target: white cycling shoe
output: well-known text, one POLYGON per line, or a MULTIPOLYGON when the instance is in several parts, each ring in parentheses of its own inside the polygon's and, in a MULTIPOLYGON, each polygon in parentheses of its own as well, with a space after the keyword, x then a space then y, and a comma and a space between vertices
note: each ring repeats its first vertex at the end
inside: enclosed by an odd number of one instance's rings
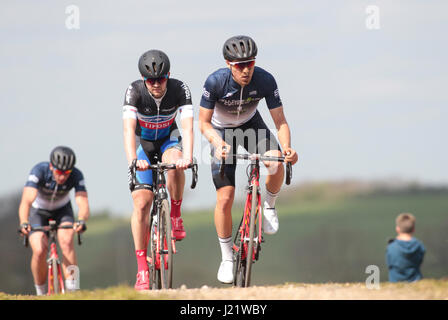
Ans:
POLYGON ((263 225, 263 232, 269 235, 275 234, 278 231, 279 227, 279 222, 277 212, 275 208, 268 208, 264 205, 263 212, 264 216, 263 225))
POLYGON ((218 272, 217 277, 217 278, 220 282, 224 283, 229 284, 233 282, 233 261, 227 260, 225 260, 221 262, 218 272))

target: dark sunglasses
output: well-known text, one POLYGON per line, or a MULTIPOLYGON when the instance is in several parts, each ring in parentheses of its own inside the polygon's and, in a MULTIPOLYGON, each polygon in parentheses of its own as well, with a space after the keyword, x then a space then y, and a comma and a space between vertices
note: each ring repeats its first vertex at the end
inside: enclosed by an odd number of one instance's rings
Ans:
POLYGON ((237 67, 240 70, 244 70, 246 67, 250 69, 251 68, 255 65, 255 59, 250 59, 252 60, 239 61, 233 62, 229 62, 230 65, 233 66, 237 67))
POLYGON ((166 82, 169 77, 168 75, 163 75, 165 76, 162 76, 158 78, 144 78, 150 85, 154 85, 156 81, 157 82, 159 82, 157 83, 162 84, 166 82))
POLYGON ((60 175, 65 174, 63 175, 67 175, 71 173, 73 171, 71 170, 67 170, 63 171, 65 170, 54 169, 55 173, 59 174, 60 175))

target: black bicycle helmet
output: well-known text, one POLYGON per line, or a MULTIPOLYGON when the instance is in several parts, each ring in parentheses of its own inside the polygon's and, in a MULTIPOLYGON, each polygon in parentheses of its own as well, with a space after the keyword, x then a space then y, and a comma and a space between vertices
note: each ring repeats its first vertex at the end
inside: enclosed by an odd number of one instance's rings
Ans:
POLYGON ((69 170, 73 169, 76 161, 76 157, 72 149, 68 147, 64 146, 59 146, 55 148, 51 151, 50 157, 50 161, 53 167, 56 169, 66 171, 64 170, 69 170))
POLYGON ((247 36, 240 35, 229 38, 224 44, 223 49, 223 54, 225 59, 231 61, 241 60, 245 60, 250 58, 254 58, 257 54, 257 47, 255 41, 251 38, 247 36))
POLYGON ((169 73, 170 67, 170 62, 168 56, 163 52, 159 50, 149 50, 142 55, 139 60, 138 65, 141 75, 145 78, 153 79, 158 78, 165 75, 169 73))

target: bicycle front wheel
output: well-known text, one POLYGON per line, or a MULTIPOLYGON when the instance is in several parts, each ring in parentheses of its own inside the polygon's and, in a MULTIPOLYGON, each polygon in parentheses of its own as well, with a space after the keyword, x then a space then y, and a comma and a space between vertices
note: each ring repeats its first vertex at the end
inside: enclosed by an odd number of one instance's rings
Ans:
MULTIPOLYGON (((238 287, 244 287, 245 282, 246 268, 246 263, 244 257, 243 259, 244 249, 244 242, 241 241, 241 236, 240 232, 238 232, 235 238, 234 243, 234 259, 235 263, 234 274, 234 285, 238 287)), ((240 223, 240 227, 237 229, 239 230, 241 229, 242 223, 240 223)))
POLYGON ((248 244, 247 244, 246 269, 245 282, 244 287, 249 287, 250 286, 252 266, 253 262, 253 253, 255 249, 255 245, 256 231, 255 224, 258 212, 258 187, 255 185, 252 186, 251 201, 250 224, 248 244))
POLYGON ((152 215, 150 226, 149 237, 149 257, 147 258, 149 266, 150 275, 150 289, 161 289, 160 274, 159 261, 160 263, 160 257, 157 250, 157 225, 155 221, 156 220, 155 215, 152 215))
POLYGON ((56 259, 52 259, 47 263, 49 263, 48 282, 49 289, 48 290, 50 294, 57 294, 61 291, 60 290, 58 275, 58 264, 56 259))
POLYGON ((160 246, 161 249, 160 256, 161 284, 163 289, 172 288, 173 274, 173 255, 172 238, 171 219, 171 215, 169 205, 166 199, 162 201, 162 205, 160 211, 160 222, 159 226, 160 246))

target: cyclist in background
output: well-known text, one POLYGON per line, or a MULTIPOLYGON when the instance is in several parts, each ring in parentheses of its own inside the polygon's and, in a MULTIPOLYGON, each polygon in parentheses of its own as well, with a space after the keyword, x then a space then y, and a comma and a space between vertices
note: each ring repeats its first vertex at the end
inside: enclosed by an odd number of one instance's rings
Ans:
POLYGON ((154 155, 159 155, 158 161, 176 164, 178 170, 168 170, 167 175, 167 187, 171 200, 171 220, 174 238, 181 240, 186 236, 181 215, 181 206, 185 181, 184 171, 193 161, 193 109, 190 91, 186 84, 179 80, 170 78, 170 62, 168 56, 160 50, 149 50, 140 57, 138 65, 143 80, 137 80, 130 84, 126 92, 123 110, 124 136, 124 146, 130 171, 133 160, 137 159, 137 182, 134 186, 130 178, 129 185, 132 195, 134 208, 131 220, 131 225, 135 248, 138 268, 137 278, 135 286, 135 290, 149 290, 149 269, 146 261, 149 229, 149 215, 153 199, 152 184, 152 171, 148 169, 154 155), (182 139, 177 128, 175 119, 179 110, 183 135, 182 139))
MULTIPOLYGON (((217 201, 214 214, 215 224, 222 255, 222 259, 217 276, 218 280, 224 283, 233 283, 232 222, 231 209, 233 204, 235 189, 235 173, 236 165, 232 158, 228 156, 237 152, 238 145, 242 145, 249 153, 259 153, 269 156, 285 156, 285 161, 294 164, 298 161, 298 155, 291 147, 290 129, 285 117, 282 104, 276 82, 273 76, 262 68, 254 66, 258 48, 253 39, 247 36, 233 36, 225 42, 223 48, 223 53, 227 66, 216 71, 209 76, 205 83, 200 105, 199 122, 200 129, 211 145, 211 153, 213 158, 211 167, 213 180, 217 193, 217 201), (257 109, 258 103, 264 98, 278 132, 278 136, 281 147, 266 125, 257 109), (227 158, 224 173, 224 178, 220 178, 219 167, 222 158, 227 158)), ((267 234, 273 234, 277 232, 279 226, 275 203, 283 182, 284 172, 284 166, 277 162, 265 162, 268 172, 266 180, 266 191, 263 210, 264 216, 263 230, 267 234)))
MULTIPOLYGON (((86 223, 90 213, 87 193, 83 176, 80 170, 75 167, 76 157, 72 149, 65 146, 58 146, 51 151, 50 162, 40 162, 32 168, 24 188, 19 209, 20 226, 22 233, 29 236, 29 242, 32 249, 31 269, 33 276, 37 295, 47 294, 47 266, 46 262, 48 250, 48 237, 43 231, 31 231, 31 227, 47 226, 50 218, 55 220, 58 225, 74 225, 74 229, 59 229, 57 235, 59 246, 62 252, 62 263, 65 279, 68 279, 67 266, 77 265, 76 255, 73 242, 74 232, 84 232, 86 228, 86 223), (75 188, 75 201, 78 207, 78 219, 75 224, 74 214, 71 204, 69 192, 75 188)), ((71 281, 66 281, 65 286, 68 292, 76 289, 71 281)))

